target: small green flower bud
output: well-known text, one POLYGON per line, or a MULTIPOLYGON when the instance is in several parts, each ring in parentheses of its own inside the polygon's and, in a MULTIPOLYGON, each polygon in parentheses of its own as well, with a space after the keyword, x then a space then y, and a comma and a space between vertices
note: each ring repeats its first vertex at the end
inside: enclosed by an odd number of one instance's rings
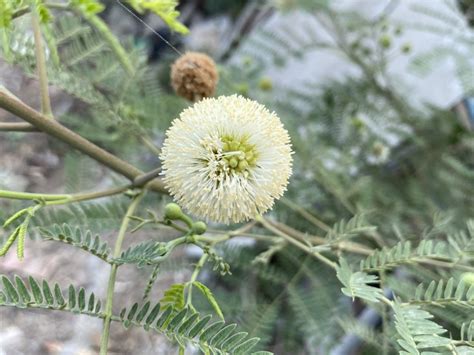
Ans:
POLYGON ((268 91, 272 90, 273 86, 272 80, 271 79, 267 77, 264 77, 260 79, 259 84, 258 84, 260 89, 263 91, 268 91))
POLYGON ((244 96, 248 95, 249 91, 249 88, 247 84, 240 84, 236 86, 236 91, 240 94, 244 96))
POLYGON ((165 218, 170 220, 174 220, 181 219, 181 218, 183 215, 182 211, 180 207, 180 206, 175 203, 170 203, 166 205, 165 210, 165 218))
POLYGON ((379 43, 382 48, 387 49, 391 46, 391 40, 390 36, 386 35, 382 35, 379 39, 379 43))
POLYGON ((474 272, 467 272, 462 274, 461 278, 465 283, 466 285, 471 286, 469 285, 474 285, 474 272))
POLYGON ((401 51, 406 54, 410 53, 411 51, 411 44, 407 43, 405 44, 401 47, 401 51))
POLYGON ((205 233, 207 229, 207 225, 203 222, 202 221, 198 221, 198 222, 193 223, 192 227, 192 231, 194 234, 201 235, 205 233))
POLYGON ((354 127, 359 130, 360 129, 362 129, 365 125, 365 123, 358 117, 353 117, 351 122, 354 127))
POLYGON ((398 36, 400 36, 403 32, 403 30, 401 26, 398 26, 395 30, 395 34, 398 36))

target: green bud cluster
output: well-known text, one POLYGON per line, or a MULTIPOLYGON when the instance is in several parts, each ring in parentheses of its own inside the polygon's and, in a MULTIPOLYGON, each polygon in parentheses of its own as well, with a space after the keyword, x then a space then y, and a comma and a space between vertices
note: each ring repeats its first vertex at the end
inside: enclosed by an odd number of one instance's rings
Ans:
POLYGON ((182 210, 181 210, 180 206, 175 203, 170 203, 165 206, 165 211, 164 215, 166 219, 173 220, 177 220, 182 218, 183 214, 182 210))
POLYGON ((198 222, 194 222, 192 226, 192 231, 194 234, 201 235, 205 233, 207 229, 207 224, 202 221, 196 221, 198 222))
POLYGON ((201 221, 193 222, 191 218, 184 214, 182 210, 178 204, 174 203, 168 203, 165 207, 164 216, 166 220, 180 220, 187 224, 193 234, 200 235, 205 233, 207 229, 207 224, 201 221))
POLYGON ((232 170, 238 173, 242 173, 246 171, 251 167, 256 166, 258 155, 254 145, 250 144, 246 137, 238 138, 229 136, 225 136, 220 139, 223 143, 223 155, 228 167, 232 170))

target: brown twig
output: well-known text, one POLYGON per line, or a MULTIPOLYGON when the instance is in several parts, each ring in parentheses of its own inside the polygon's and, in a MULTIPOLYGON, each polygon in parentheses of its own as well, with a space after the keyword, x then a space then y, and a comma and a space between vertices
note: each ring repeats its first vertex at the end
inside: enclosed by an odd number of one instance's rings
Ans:
MULTIPOLYGON (((27 105, 11 93, 5 87, 0 87, 0 107, 15 115, 29 123, 38 129, 60 140, 120 174, 132 180, 144 174, 141 170, 115 156, 65 127, 56 121, 50 119, 27 105)), ((167 193, 164 184, 161 180, 155 179, 146 186, 151 190, 163 193, 167 193)))

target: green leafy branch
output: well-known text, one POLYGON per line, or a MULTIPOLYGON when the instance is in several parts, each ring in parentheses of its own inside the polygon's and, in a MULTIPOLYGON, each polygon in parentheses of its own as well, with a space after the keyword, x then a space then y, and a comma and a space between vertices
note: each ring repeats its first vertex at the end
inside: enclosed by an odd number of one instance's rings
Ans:
POLYGON ((9 250, 15 241, 17 241, 17 255, 19 260, 23 260, 24 256, 24 247, 26 235, 32 218, 35 214, 43 205, 40 202, 39 204, 25 208, 17 212, 10 217, 4 222, 3 226, 4 230, 18 220, 23 219, 21 222, 13 231, 9 236, 3 246, 0 250, 0 256, 4 256, 9 250))
MULTIPOLYGON (((468 265, 457 263, 459 259, 459 255, 454 248, 450 248, 450 244, 444 241, 422 240, 414 250, 410 241, 399 242, 391 248, 386 248, 379 250, 375 250, 373 254, 360 262, 360 270, 369 272, 373 271, 388 270, 403 264, 410 264, 425 263, 437 266, 454 267, 468 271, 474 270, 473 268, 468 265)), ((458 240, 456 245, 458 250, 460 250, 460 240, 458 240)), ((451 239, 451 244, 455 242, 454 239, 451 239)))
MULTIPOLYGON (((152 307, 149 301, 140 306, 136 303, 129 309, 123 309, 119 316, 112 316, 112 320, 120 322, 127 328, 133 325, 147 330, 151 329, 164 334, 169 338, 176 341, 183 346, 188 342, 196 345, 204 351, 211 351, 216 354, 249 354, 251 349, 258 343, 259 338, 248 338, 247 333, 235 331, 236 324, 226 324, 220 321, 208 325, 211 315, 203 317, 198 313, 185 308, 177 312, 172 307, 158 303, 152 307)), ((29 287, 22 278, 16 275, 12 281, 7 276, 1 276, 2 286, 0 293, 0 306, 5 306, 23 308, 36 308, 49 309, 87 315, 103 319, 105 315, 101 310, 101 301, 92 293, 88 295, 83 288, 77 288, 72 285, 68 286, 67 297, 56 282, 52 288, 46 280, 40 283, 33 277, 28 278, 29 287)), ((256 354, 271 354, 267 352, 257 352, 256 354)))
POLYGON ((114 320, 122 322, 125 327, 136 326, 142 327, 147 330, 152 329, 164 334, 169 338, 177 342, 183 348, 189 343, 193 344, 200 348, 204 353, 225 354, 253 354, 257 355, 272 354, 268 352, 251 352, 258 342, 260 338, 248 338, 248 333, 235 331, 236 324, 226 324, 220 321, 208 325, 211 318, 210 314, 204 317, 186 307, 177 312, 173 307, 169 306, 162 307, 159 303, 152 307, 150 302, 146 302, 142 307, 136 303, 128 309, 123 309, 118 318, 114 316, 114 320))
POLYGON ((75 246, 98 257, 103 260, 108 262, 108 257, 110 253, 110 249, 107 243, 102 241, 98 235, 93 236, 92 232, 89 230, 83 230, 79 227, 74 228, 65 223, 62 225, 55 224, 50 228, 38 228, 40 234, 44 240, 52 240, 61 242, 75 246))
POLYGON ((59 285, 56 282, 52 288, 48 282, 43 280, 41 283, 31 276, 28 277, 29 288, 20 276, 15 276, 12 281, 7 276, 2 276, 3 291, 0 291, 0 306, 11 306, 21 308, 38 308, 58 310, 87 315, 100 318, 105 317, 101 310, 101 302, 92 292, 87 298, 84 288, 75 288, 72 284, 68 288, 67 296, 65 297, 59 285))
POLYGON ((416 290, 414 299, 408 302, 412 304, 429 305, 436 305, 441 306, 450 304, 458 306, 470 311, 474 311, 474 284, 468 285, 462 280, 456 284, 454 278, 450 278, 445 282, 444 280, 432 281, 425 289, 425 285, 423 283, 419 284, 416 290))
POLYGON ((353 299, 358 297, 371 302, 378 302, 385 298, 381 289, 370 285, 379 282, 377 275, 370 275, 364 272, 360 271, 353 273, 348 263, 344 258, 340 258, 340 264, 337 268, 337 277, 344 286, 342 292, 353 299))
MULTIPOLYGON (((448 331, 430 319, 434 318, 430 313, 421 309, 416 305, 403 305, 396 301, 392 305, 395 316, 395 326, 400 338, 398 341, 403 350, 399 354, 407 355, 420 354, 427 354, 422 350, 436 348, 452 349, 453 347, 451 339, 441 336, 448 331)), ((441 354, 438 352, 430 352, 430 354, 441 354)))

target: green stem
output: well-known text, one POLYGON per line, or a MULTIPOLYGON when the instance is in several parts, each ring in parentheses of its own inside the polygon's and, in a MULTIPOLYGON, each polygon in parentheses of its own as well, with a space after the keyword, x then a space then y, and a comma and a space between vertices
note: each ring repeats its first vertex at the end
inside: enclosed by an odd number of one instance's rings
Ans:
POLYGON ((62 200, 71 198, 72 195, 62 194, 49 194, 31 193, 11 191, 4 190, 0 190, 0 198, 12 199, 25 200, 36 200, 51 201, 62 200))
MULTIPOLYGON (((27 105, 2 86, 0 84, 0 107, 21 118, 38 129, 60 140, 120 174, 132 180, 145 173, 140 170, 94 144, 88 140, 75 133, 54 120, 47 119, 48 117, 33 109, 27 105)), ((167 193, 162 181, 155 179, 148 184, 146 187, 156 192, 167 193)))
POLYGON ((105 197, 116 195, 124 192, 129 189, 129 186, 123 186, 121 187, 117 187, 102 191, 88 193, 84 193, 71 195, 64 199, 60 199, 49 201, 45 205, 59 205, 77 202, 92 200, 105 197))
POLYGON ((41 110, 43 114, 49 118, 53 117, 50 100, 48 83, 46 61, 40 25, 39 15, 35 6, 32 6, 32 23, 34 35, 35 48, 36 64, 39 80, 40 87, 41 105, 41 110))
POLYGON ((144 174, 138 177, 134 183, 127 185, 116 187, 101 191, 72 194, 49 194, 33 193, 4 190, 0 190, 0 198, 24 200, 38 200, 46 202, 46 205, 56 205, 91 200, 120 194, 130 189, 142 187, 152 180, 156 177, 156 171, 152 171, 152 172, 144 174))
POLYGON ((7 122, 1 122, 0 125, 0 132, 33 132, 38 131, 35 127, 27 123, 7 122))
POLYGON ((275 227, 264 218, 260 216, 255 219, 261 224, 261 225, 270 231, 281 237, 286 240, 290 243, 309 254, 315 257, 319 260, 332 268, 336 270, 337 268, 337 264, 324 256, 318 252, 313 250, 307 245, 287 234, 275 227))
POLYGON ((12 19, 14 19, 20 17, 29 12, 30 9, 29 6, 24 6, 22 7, 17 9, 12 15, 12 19))
POLYGON ((46 45, 49 50, 49 56, 51 60, 55 67, 59 67, 61 62, 58 51, 57 44, 55 39, 54 34, 49 26, 43 26, 43 35, 46 45))
POLYGON ((115 195, 123 192, 129 189, 129 185, 121 187, 113 188, 107 190, 95 192, 88 193, 70 194, 50 194, 32 193, 12 191, 4 190, 0 190, 0 198, 23 200, 37 200, 46 202, 46 205, 53 205, 64 204, 73 202, 77 202, 95 199, 115 195))
POLYGON ((2 34, 2 43, 3 53, 5 57, 5 59, 9 60, 11 59, 10 42, 7 30, 9 29, 5 28, 1 28, 0 31, 2 34))
POLYGON ((189 228, 193 228, 192 227, 193 222, 191 218, 183 213, 180 218, 180 220, 186 224, 189 228))
POLYGON ((192 305, 192 295, 193 283, 195 282, 208 258, 208 254, 204 253, 201 257, 196 265, 195 269, 188 284, 189 289, 188 291, 186 305, 188 306, 192 305))
POLYGON ((161 149, 155 146, 155 145, 149 137, 145 136, 141 136, 140 138, 142 142, 146 145, 149 150, 156 155, 159 156, 161 155, 161 149))
POLYGON ((302 207, 293 202, 286 198, 282 198, 281 201, 283 204, 299 213, 299 214, 313 224, 326 232, 328 232, 332 230, 332 228, 302 207))
MULTIPOLYGON (((100 346, 100 355, 106 355, 107 352, 112 314, 113 302, 115 285, 117 270, 119 265, 114 263, 111 267, 111 271, 109 277, 106 300, 105 312, 105 316, 103 324, 103 329, 100 346)), ((134 197, 132 202, 129 207, 123 220, 118 234, 114 249, 113 257, 116 258, 120 257, 122 245, 127 231, 130 220, 139 204, 143 196, 143 192, 134 197)))
MULTIPOLYGON (((388 355, 389 353, 388 332, 388 308, 386 304, 382 305, 382 337, 383 335, 382 344, 382 351, 383 355, 388 355)), ((386 282, 385 273, 383 270, 379 272, 380 278, 380 288, 383 290, 385 286, 385 280, 386 282)))

